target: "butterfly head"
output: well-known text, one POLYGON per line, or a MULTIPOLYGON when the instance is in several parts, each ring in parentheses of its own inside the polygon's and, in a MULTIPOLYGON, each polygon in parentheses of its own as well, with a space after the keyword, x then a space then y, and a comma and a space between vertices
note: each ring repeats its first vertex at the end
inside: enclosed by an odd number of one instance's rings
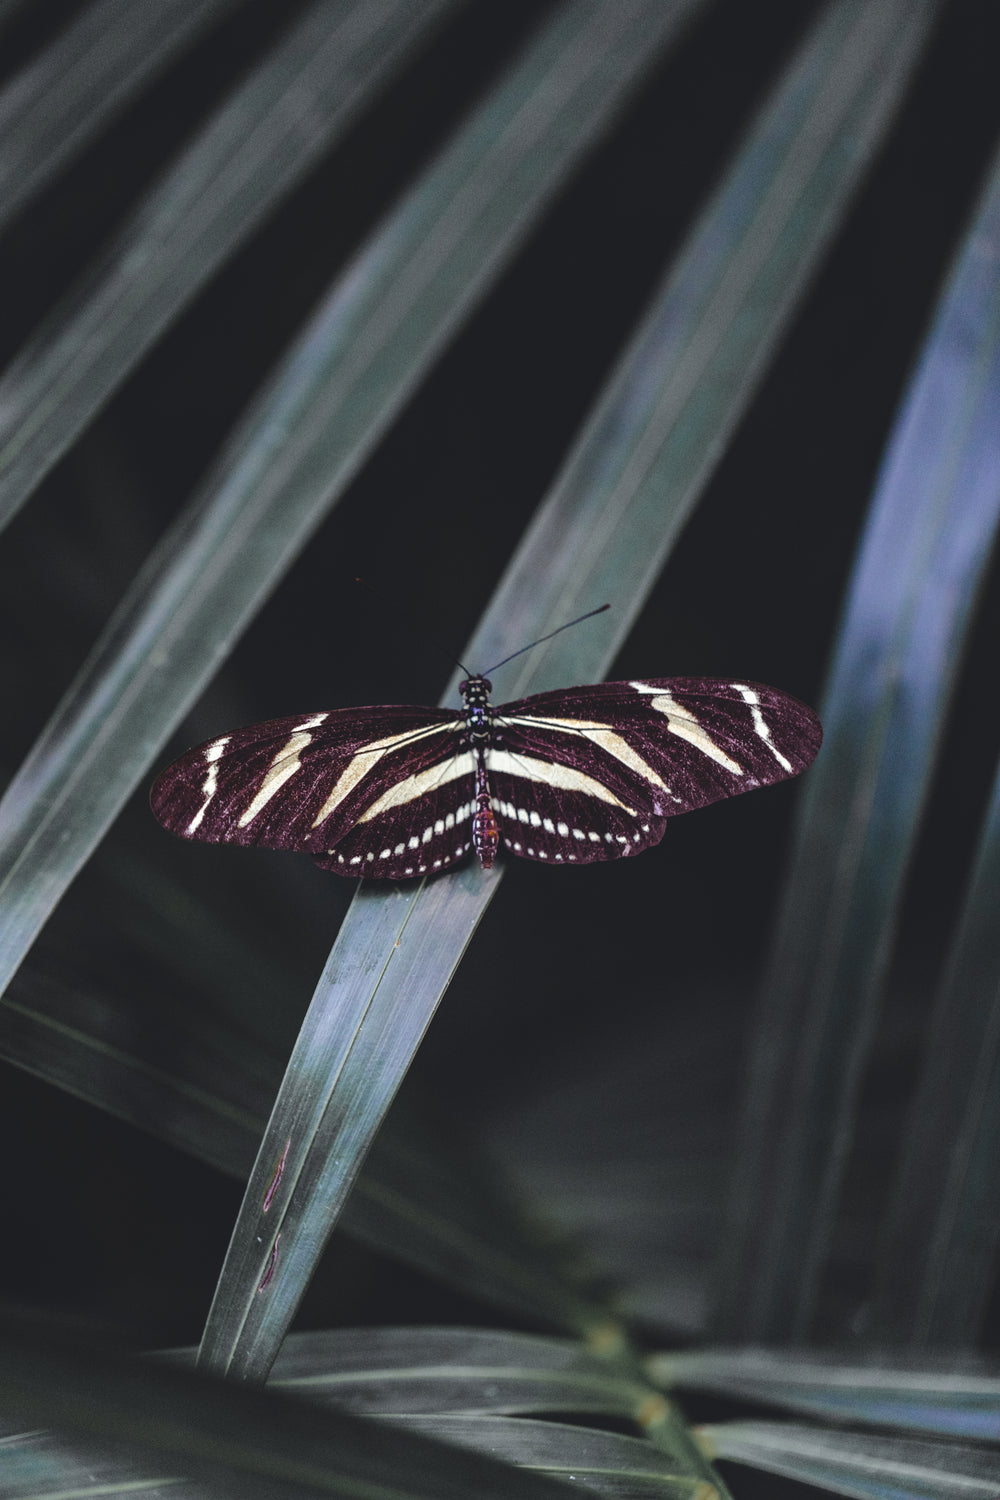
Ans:
POLYGON ((480 675, 473 675, 459 683, 459 690, 466 708, 481 707, 488 705, 492 684, 487 678, 480 675))

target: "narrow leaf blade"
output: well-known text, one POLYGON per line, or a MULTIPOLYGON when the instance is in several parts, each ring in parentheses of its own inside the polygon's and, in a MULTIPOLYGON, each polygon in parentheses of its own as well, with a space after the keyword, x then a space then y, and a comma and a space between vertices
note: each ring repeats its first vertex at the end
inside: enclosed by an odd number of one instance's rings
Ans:
POLYGON ((465 1414, 549 1412, 592 1413, 638 1420, 650 1394, 648 1386, 625 1379, 615 1367, 571 1341, 478 1329, 421 1327, 344 1330, 290 1336, 276 1362, 268 1385, 325 1401, 343 1410, 374 1415, 465 1414))
POLYGON ((895 1342, 949 1349, 975 1343, 994 1281, 1000 1241, 1000 1222, 991 1207, 1000 1201, 1000 1167, 996 1147, 1000 1126, 1000 931, 996 919, 996 894, 1000 884, 1000 778, 998 774, 987 811, 966 899, 942 981, 926 1046, 923 1076, 913 1105, 879 1255, 878 1289, 872 1312, 873 1327, 895 1342))
POLYGON ((895 1361, 880 1357, 861 1362, 835 1353, 801 1353, 789 1350, 708 1348, 652 1355, 646 1365, 653 1382, 668 1389, 707 1391, 756 1404, 775 1405, 826 1421, 900 1428, 952 1438, 1000 1443, 1000 1374, 993 1364, 958 1366, 944 1358, 910 1362, 899 1355, 895 1361))
POLYGON ((770 960, 756 1054, 750 1070, 742 1148, 730 1213, 721 1326, 757 1339, 804 1335, 811 1324, 841 1175, 851 1137, 855 1097, 878 1010, 894 923, 969 622, 1000 521, 996 436, 1000 419, 1000 287, 995 272, 1000 236, 1000 167, 995 165, 894 428, 859 553, 822 713, 827 744, 805 791, 785 902, 770 960))
MULTIPOLYGON (((84 275, 34 334, 0 380, 0 525, 5 525, 180 312, 353 121, 452 0, 351 0, 319 0, 217 110, 192 144, 134 208, 97 269, 84 275), (309 129, 302 128, 307 100, 309 129)), ((143 14, 147 7, 125 7, 143 14)))
POLYGON ((801 1481, 827 1491, 864 1500, 957 1500, 994 1500, 1000 1478, 1000 1460, 995 1452, 962 1446, 829 1431, 790 1424, 755 1422, 740 1422, 706 1427, 700 1430, 707 1448, 716 1459, 727 1459, 801 1481))
POLYGON ((129 0, 94 0, 35 58, 0 90, 0 226, 4 226, 120 112, 152 78, 234 6, 237 0, 174 0, 155 6, 136 6, 129 0))

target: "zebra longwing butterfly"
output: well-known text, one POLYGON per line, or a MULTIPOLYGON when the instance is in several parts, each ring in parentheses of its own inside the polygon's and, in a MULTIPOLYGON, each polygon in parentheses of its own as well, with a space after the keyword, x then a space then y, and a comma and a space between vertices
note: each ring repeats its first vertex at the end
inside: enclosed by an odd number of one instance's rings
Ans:
POLYGON ((167 830, 184 838, 309 852, 320 867, 342 875, 396 880, 441 872, 475 851, 483 867, 491 867, 499 845, 519 856, 552 863, 585 863, 632 855, 661 841, 668 817, 798 774, 811 763, 821 743, 822 728, 812 711, 787 694, 761 684, 697 678, 634 680, 552 691, 493 707, 489 679, 474 674, 460 685, 463 710, 384 705, 304 714, 251 725, 192 749, 160 774, 151 791, 152 811, 167 830))

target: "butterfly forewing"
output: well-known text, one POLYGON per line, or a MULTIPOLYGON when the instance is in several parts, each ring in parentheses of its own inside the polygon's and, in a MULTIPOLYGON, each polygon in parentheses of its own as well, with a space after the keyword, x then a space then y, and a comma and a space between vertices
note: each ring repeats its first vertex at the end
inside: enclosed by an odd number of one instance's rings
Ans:
MULTIPOLYGON (((429 792, 437 792, 436 766, 454 761, 462 716, 433 708, 385 706, 303 714, 254 725, 217 738, 190 751, 164 771, 153 786, 150 805, 167 830, 186 838, 297 850, 323 856, 360 826, 367 812, 406 780, 430 771, 429 792)), ((420 816, 415 807, 401 803, 402 817, 420 816)), ((419 801, 419 783, 413 795, 419 801)))

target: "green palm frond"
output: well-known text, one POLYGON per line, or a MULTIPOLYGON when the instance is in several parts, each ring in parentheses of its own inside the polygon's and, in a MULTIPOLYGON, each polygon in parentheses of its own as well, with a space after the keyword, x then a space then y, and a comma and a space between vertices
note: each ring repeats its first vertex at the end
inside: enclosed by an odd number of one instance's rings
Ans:
MULTIPOLYGON (((975 0, 841 0, 746 9, 733 0, 555 0, 490 7, 453 0, 298 0, 280 16, 262 0, 129 6, 117 0, 0 4, 0 251, 12 318, 0 338, 0 599, 8 648, 0 747, 0 1036, 13 1229, 5 1238, 7 1300, 109 1318, 93 1268, 123 1234, 128 1195, 87 1144, 88 1105, 156 1137, 156 1221, 198 1246, 217 1173, 247 1184, 198 1354, 122 1360, 33 1316, 7 1319, 0 1342, 0 1493, 555 1495, 572 1483, 611 1497, 755 1495, 747 1467, 836 1494, 987 1497, 1000 1482, 997 1374, 970 1351, 996 1345, 997 1025, 995 695, 968 686, 990 655, 1000 419, 996 92, 985 72, 1000 21, 975 0), (424 629, 477 669, 606 601, 609 611, 502 667, 504 697, 640 671, 740 671, 812 697, 828 654, 827 745, 804 786, 779 902, 788 789, 677 824, 656 854, 585 870, 467 868, 432 882, 354 888, 286 856, 171 844, 148 817, 144 789, 167 746, 308 704, 434 700, 446 672, 417 637, 424 629), (950 764, 969 765, 963 911, 934 916, 940 977, 915 932, 939 826, 951 822, 950 764), (78 1099, 79 1139, 47 1140, 49 1085, 78 1099), (289 1333, 294 1318, 355 1326, 289 1333), (359 572, 380 586, 382 605, 352 586, 359 572)), ((192 1342, 205 1310, 185 1281, 186 1247, 164 1274, 188 1320, 177 1333, 139 1272, 113 1303, 129 1342, 192 1342)))

